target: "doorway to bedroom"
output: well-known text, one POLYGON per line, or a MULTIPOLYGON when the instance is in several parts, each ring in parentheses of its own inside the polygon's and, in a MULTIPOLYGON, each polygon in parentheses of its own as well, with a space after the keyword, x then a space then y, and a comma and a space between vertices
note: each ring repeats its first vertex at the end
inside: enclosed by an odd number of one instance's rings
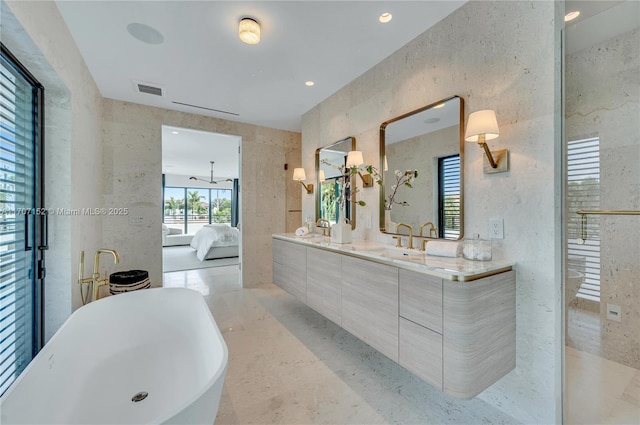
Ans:
POLYGON ((180 272, 218 267, 230 267, 236 271, 240 262, 240 231, 238 226, 240 211, 240 136, 215 133, 162 125, 162 243, 164 280, 172 283, 176 279, 168 279, 166 273, 180 272))

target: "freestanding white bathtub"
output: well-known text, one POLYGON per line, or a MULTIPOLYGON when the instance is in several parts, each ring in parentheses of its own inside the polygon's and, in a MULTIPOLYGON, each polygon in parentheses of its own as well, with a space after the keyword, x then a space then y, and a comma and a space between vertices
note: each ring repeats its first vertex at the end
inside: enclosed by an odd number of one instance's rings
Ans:
POLYGON ((228 355, 225 342, 201 294, 192 290, 180 288, 159 288, 131 292, 105 298, 77 309, 0 399, 0 421, 2 425, 15 424, 214 424, 227 367, 228 355))

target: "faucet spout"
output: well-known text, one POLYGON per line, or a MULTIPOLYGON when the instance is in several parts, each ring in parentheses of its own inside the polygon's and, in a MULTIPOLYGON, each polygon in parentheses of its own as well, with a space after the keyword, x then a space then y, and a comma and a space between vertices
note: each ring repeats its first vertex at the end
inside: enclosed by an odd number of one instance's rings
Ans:
POLYGON ((316 221, 316 225, 322 229, 322 232, 323 236, 331 236, 331 224, 328 220, 323 218, 320 218, 316 221))
POLYGON ((113 255, 114 257, 114 264, 118 264, 120 259, 119 254, 116 250, 108 249, 100 248, 102 249, 98 249, 95 253, 94 260, 94 268, 93 273, 98 275, 99 278, 99 260, 100 254, 105 253, 109 253, 113 255))
MULTIPOLYGON (((403 227, 407 228, 409 233, 408 234, 409 238, 408 239, 408 247, 409 249, 413 249, 413 230, 412 226, 409 225, 404 223, 398 223, 396 226, 396 230, 395 234, 399 232, 399 228, 403 227)), ((401 246, 399 241, 398 246, 401 246)))
POLYGON ((437 238, 437 231, 433 223, 431 222, 426 222, 421 225, 419 231, 420 229, 420 237, 423 237, 423 229, 428 226, 430 227, 429 232, 429 236, 427 236, 431 238, 433 237, 437 238))

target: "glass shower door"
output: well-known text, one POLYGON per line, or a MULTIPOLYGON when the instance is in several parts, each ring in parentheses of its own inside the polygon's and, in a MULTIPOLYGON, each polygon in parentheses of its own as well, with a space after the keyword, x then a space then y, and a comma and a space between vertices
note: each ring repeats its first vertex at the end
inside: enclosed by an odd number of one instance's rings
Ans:
POLYGON ((608 2, 566 2, 567 11, 580 10, 582 17, 566 25, 564 51, 565 149, 566 156, 565 261, 565 361, 564 422, 568 424, 639 424, 640 418, 640 119, 640 3, 636 1, 608 2))

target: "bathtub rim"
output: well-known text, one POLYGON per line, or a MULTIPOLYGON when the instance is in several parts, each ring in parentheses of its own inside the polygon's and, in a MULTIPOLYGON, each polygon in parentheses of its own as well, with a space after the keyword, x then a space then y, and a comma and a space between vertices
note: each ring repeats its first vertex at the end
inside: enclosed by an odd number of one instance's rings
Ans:
MULTIPOLYGON (((215 334, 221 343, 222 355, 220 366, 209 380, 201 387, 199 391, 187 399, 177 407, 175 411, 159 417, 155 417, 149 422, 155 424, 165 423, 183 412, 212 388, 221 377, 226 375, 226 371, 228 366, 228 348, 220 330, 204 298, 200 292, 189 288, 180 288, 158 287, 156 288, 151 288, 119 294, 118 293, 117 297, 134 297, 135 296, 142 297, 150 291, 157 292, 164 292, 168 291, 189 293, 188 297, 193 297, 196 293, 200 301, 195 302, 202 305, 210 322, 215 330, 215 334)), ((44 357, 50 349, 50 343, 54 342, 68 325, 72 318, 79 312, 91 307, 93 303, 108 302, 115 302, 116 296, 112 295, 82 306, 74 311, 65 321, 62 325, 47 342, 0 398, 0 407, 1 407, 28 374, 34 366, 36 357, 40 356, 44 357)), ((0 408, 0 419, 2 419, 1 413, 2 409, 0 408)))

